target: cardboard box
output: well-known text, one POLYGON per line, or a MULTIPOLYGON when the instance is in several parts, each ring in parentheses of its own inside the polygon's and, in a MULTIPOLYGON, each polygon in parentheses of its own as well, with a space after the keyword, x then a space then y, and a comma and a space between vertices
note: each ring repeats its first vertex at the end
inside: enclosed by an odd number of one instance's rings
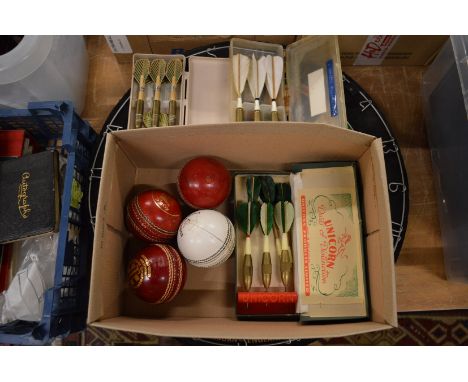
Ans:
POLYGON ((339 44, 341 56, 341 62, 342 66, 351 65, 406 65, 410 66, 415 65, 428 65, 438 53, 448 36, 419 36, 415 35, 411 36, 382 35, 366 36, 351 36, 339 36, 339 44))
POLYGON ((233 37, 240 37, 255 41, 259 41, 286 45, 296 41, 297 36, 271 36, 267 35, 251 36, 214 35, 181 35, 179 36, 148 36, 150 46, 153 53, 159 53, 166 54, 171 53, 172 49, 178 49, 189 50, 210 45, 222 43, 226 42, 228 44, 233 37))
POLYGON ((135 53, 147 54, 152 53, 149 41, 148 36, 136 35, 105 35, 106 39, 110 48, 114 54, 116 58, 119 63, 124 64, 131 63, 134 52, 135 53))
MULTIPOLYGON (((347 35, 339 37, 339 42, 342 66, 354 65, 361 52, 367 53, 360 65, 429 65, 449 36, 430 35, 422 36, 417 35, 407 36, 381 36, 347 35), (394 43, 390 50, 382 49, 382 45, 388 46, 387 42, 394 43)), ((106 38, 119 63, 131 63, 133 53, 141 53, 170 54, 174 48, 188 50, 213 44, 226 43, 227 46, 231 38, 238 37, 249 40, 278 44, 286 46, 302 38, 304 36, 284 35, 236 35, 218 35, 199 36, 193 35, 165 36, 161 35, 151 36, 138 35, 116 36, 108 35, 106 38)))
MULTIPOLYGON (((322 124, 290 123, 245 122, 241 123, 167 127, 111 132, 107 137, 97 212, 92 267, 88 324, 99 327, 157 335, 183 337, 257 339, 286 339, 332 337, 363 333, 397 327, 395 283, 390 214, 384 159, 381 140, 368 135, 322 124), (232 170, 273 171, 288 171, 293 163, 337 160, 358 161, 362 178, 363 200, 365 211, 369 291, 371 303, 370 321, 362 322, 318 325, 303 325, 297 322, 263 322, 237 321, 235 315, 235 255, 217 269, 205 269, 188 266, 188 276, 185 288, 171 303, 164 305, 151 305, 139 301, 126 286, 124 262, 129 234, 124 225, 124 206, 129 194, 142 187, 158 187, 177 194, 175 183, 179 170, 187 160, 198 155, 208 155, 220 158, 232 170)), ((229 210, 227 203, 220 208, 223 213, 229 210)))
POLYGON ((278 36, 272 35, 260 35, 256 36, 252 35, 247 36, 239 35, 235 36, 231 35, 152 35, 148 36, 144 35, 105 35, 110 47, 119 63, 130 63, 132 60, 132 55, 136 53, 148 54, 152 53, 157 54, 171 54, 174 49, 188 50, 209 45, 217 44, 225 42, 228 45, 231 38, 236 37, 240 37, 255 41, 287 45, 296 41, 300 37, 289 35, 282 35, 278 36))

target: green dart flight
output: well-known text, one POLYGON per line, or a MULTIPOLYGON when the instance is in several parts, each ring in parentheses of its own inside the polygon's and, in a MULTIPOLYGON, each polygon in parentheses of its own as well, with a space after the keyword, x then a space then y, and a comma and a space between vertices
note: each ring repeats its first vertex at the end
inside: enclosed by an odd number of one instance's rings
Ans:
POLYGON ((274 214, 275 222, 281 234, 281 247, 280 270, 282 282, 287 291, 290 282, 292 269, 292 257, 289 250, 288 235, 294 220, 294 208, 291 202, 291 189, 289 183, 280 183, 276 185, 276 198, 277 202, 274 209, 274 214))
POLYGON ((260 176, 262 206, 260 210, 260 222, 264 237, 263 244, 262 267, 262 278, 264 286, 267 290, 269 287, 271 282, 272 272, 272 266, 269 245, 269 236, 273 228, 274 222, 274 209, 273 204, 275 200, 275 184, 271 176, 260 176))
POLYGON ((251 234, 255 228, 259 221, 260 211, 260 205, 258 200, 260 189, 260 183, 256 177, 249 176, 246 181, 248 201, 247 203, 240 203, 236 210, 237 220, 240 228, 246 235, 243 263, 243 281, 245 290, 249 291, 251 287, 253 275, 253 271, 251 243, 251 234))

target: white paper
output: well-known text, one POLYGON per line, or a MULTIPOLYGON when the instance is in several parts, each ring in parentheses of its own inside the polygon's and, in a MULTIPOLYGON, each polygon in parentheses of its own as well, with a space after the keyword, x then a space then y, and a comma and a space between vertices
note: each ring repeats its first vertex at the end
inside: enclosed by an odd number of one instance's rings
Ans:
POLYGON ((55 234, 27 239, 23 241, 20 249, 18 253, 14 253, 15 260, 21 262, 21 265, 16 273, 7 290, 0 294, 0 324, 4 324, 18 319, 28 321, 40 321, 43 315, 44 297, 45 291, 53 286, 54 282, 55 266, 57 252, 57 248, 59 233, 55 234))
POLYGON ((111 49, 113 53, 133 53, 131 46, 126 36, 124 35, 106 35, 105 37, 109 46, 111 49))
POLYGON ((323 68, 322 68, 308 74, 309 98, 311 117, 313 117, 326 112, 327 110, 325 83, 324 72, 323 68))
POLYGON ((0 322, 5 323, 16 319, 20 319, 28 321, 38 321, 41 319, 43 307, 43 295, 45 288, 43 280, 36 262, 32 262, 29 266, 16 274, 4 296, 5 298, 5 304, 4 315, 1 316, 0 322))
POLYGON ((370 35, 367 39, 362 48, 353 65, 380 65, 390 51, 398 40, 399 36, 393 35, 370 35))

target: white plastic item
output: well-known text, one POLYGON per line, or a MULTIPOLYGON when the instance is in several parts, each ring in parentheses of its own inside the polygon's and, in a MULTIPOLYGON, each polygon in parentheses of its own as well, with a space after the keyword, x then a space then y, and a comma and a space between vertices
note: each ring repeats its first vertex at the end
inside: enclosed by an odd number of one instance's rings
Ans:
POLYGON ((29 101, 45 101, 68 100, 73 102, 77 113, 81 113, 84 107, 88 70, 88 57, 83 36, 24 36, 18 45, 13 49, 0 57, 0 107, 26 108, 29 101))

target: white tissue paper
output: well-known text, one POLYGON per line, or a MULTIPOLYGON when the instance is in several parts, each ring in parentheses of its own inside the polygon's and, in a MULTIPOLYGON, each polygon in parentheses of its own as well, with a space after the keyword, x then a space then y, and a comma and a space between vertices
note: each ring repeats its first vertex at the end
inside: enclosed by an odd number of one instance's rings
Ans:
POLYGON ((42 317, 45 291, 53 286, 54 280, 58 238, 59 233, 51 235, 43 236, 24 240, 18 253, 14 255, 17 256, 16 263, 21 263, 21 265, 16 273, 7 290, 0 295, 0 324, 5 324, 14 320, 39 321, 42 317))

